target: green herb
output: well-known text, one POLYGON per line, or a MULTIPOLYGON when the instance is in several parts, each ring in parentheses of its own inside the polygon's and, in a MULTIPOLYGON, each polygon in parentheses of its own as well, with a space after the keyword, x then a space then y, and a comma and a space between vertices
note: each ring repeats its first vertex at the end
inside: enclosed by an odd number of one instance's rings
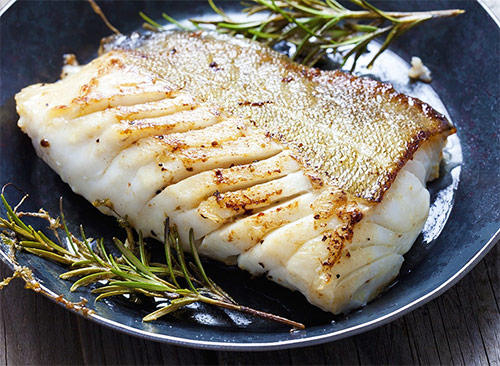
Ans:
MULTIPOLYGON (((372 66, 377 57, 388 47, 390 43, 410 29, 430 19, 455 16, 465 12, 459 9, 418 12, 387 12, 377 8, 365 0, 349 0, 360 10, 350 10, 334 0, 250 0, 243 12, 255 16, 243 21, 235 20, 214 4, 213 0, 208 0, 210 6, 222 19, 214 21, 209 21, 198 19, 189 19, 193 26, 198 29, 211 25, 220 32, 232 34, 240 34, 248 38, 259 41, 272 46, 284 40, 296 46, 291 58, 300 63, 313 66, 328 52, 341 53, 343 60, 342 66, 353 56, 353 70, 359 57, 366 51, 368 43, 381 36, 386 36, 383 44, 371 60, 368 67, 372 66)), ((164 28, 141 12, 141 17, 152 27, 161 30, 164 28)), ((163 14, 164 18, 178 27, 187 29, 170 16, 163 14)))
MULTIPOLYGON (((6 218, 0 217, 1 236, 4 243, 14 248, 69 266, 70 270, 61 274, 60 278, 65 280, 78 278, 71 288, 72 292, 82 286, 97 285, 91 292, 98 295, 96 301, 107 297, 120 295, 145 296, 166 299, 166 305, 144 317, 142 321, 152 321, 192 303, 200 302, 249 314, 285 324, 297 329, 304 329, 304 325, 282 317, 239 305, 224 291, 208 277, 199 257, 192 229, 189 236, 189 245, 194 262, 189 262, 182 248, 176 226, 171 226, 166 218, 164 241, 166 264, 152 263, 141 232, 135 233, 122 217, 119 222, 126 232, 125 242, 113 237, 114 244, 121 254, 118 258, 107 251, 103 239, 88 239, 81 225, 79 238, 69 231, 61 206, 60 217, 55 219, 42 209, 38 213, 17 211, 20 204, 13 208, 9 205, 2 192, 0 197, 6 212, 6 218), (58 244, 42 232, 25 223, 22 217, 37 217, 47 221, 58 244), (104 286, 98 283, 103 280, 108 281, 104 286)), ((14 276, 33 282, 33 277, 25 275, 26 269, 19 267, 14 276)), ((106 205, 109 209, 114 210, 107 201, 98 201, 94 205, 106 205)), ((0 289, 9 283, 10 279, 0 282, 0 289)), ((41 287, 33 285, 38 291, 41 287)))

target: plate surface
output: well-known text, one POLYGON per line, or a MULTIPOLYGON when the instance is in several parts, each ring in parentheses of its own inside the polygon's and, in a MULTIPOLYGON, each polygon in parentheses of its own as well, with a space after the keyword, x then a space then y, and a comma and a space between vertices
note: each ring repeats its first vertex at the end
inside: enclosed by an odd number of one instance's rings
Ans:
MULTIPOLYGON (((55 294, 62 294, 71 301, 79 301, 81 296, 90 299, 89 306, 97 312, 90 319, 121 331, 154 340, 202 348, 223 349, 276 349, 330 341, 368 330, 398 317, 423 304, 449 288, 481 259, 498 239, 500 220, 500 116, 499 63, 500 41, 498 25, 478 3, 461 1, 391 2, 384 1, 382 8, 403 10, 463 8, 468 12, 457 18, 430 22, 402 37, 376 64, 370 72, 374 77, 394 83, 400 91, 420 97, 451 118, 458 128, 458 137, 453 140, 448 163, 442 166, 443 177, 430 186, 433 197, 433 212, 423 235, 408 254, 401 275, 396 284, 364 308, 342 317, 335 317, 313 307, 300 295, 282 288, 264 279, 252 279, 246 273, 211 262, 207 263, 210 274, 241 303, 302 321, 309 327, 305 331, 291 332, 285 327, 238 314, 209 308, 185 310, 174 316, 152 323, 144 323, 139 319, 154 308, 154 304, 146 302, 136 307, 123 300, 93 303, 94 296, 86 289, 73 293, 69 292, 70 283, 57 278, 64 268, 36 257, 18 254, 19 263, 33 268, 36 277, 46 289, 55 294), (419 83, 409 83, 406 76, 406 63, 412 55, 419 55, 434 73, 432 87, 419 83)), ((110 33, 86 2, 29 1, 14 3, 0 18, 1 65, 0 120, 0 186, 11 181, 31 195, 23 210, 36 210, 40 207, 57 214, 59 195, 64 197, 66 215, 73 231, 81 222, 91 236, 112 236, 119 232, 112 218, 101 215, 86 201, 73 193, 46 164, 37 158, 29 140, 16 126, 17 119, 13 95, 23 87, 36 82, 52 82, 58 79, 64 53, 75 53, 83 63, 94 57, 100 38, 110 33)), ((178 19, 205 15, 209 10, 205 1, 187 1, 143 2, 106 2, 101 6, 112 22, 124 33, 137 30, 142 22, 137 13, 141 10, 152 16, 159 15, 164 11, 178 19)), ((0 245, 0 257, 10 266, 5 247, 0 245)), ((15 190, 8 190, 11 202, 17 198, 15 190)), ((225 6, 238 6, 225 1, 225 6)))

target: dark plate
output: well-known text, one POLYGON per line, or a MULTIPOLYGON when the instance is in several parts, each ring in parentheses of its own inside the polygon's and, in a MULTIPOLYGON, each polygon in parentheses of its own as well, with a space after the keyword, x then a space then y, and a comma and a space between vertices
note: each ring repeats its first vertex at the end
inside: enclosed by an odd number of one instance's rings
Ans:
MULTIPOLYGON (((384 1, 382 7, 389 9, 424 9, 464 8, 468 13, 457 18, 433 21, 399 39, 371 73, 375 77, 392 82, 402 91, 422 98, 450 117, 458 128, 458 138, 454 138, 446 163, 442 167, 443 177, 431 185, 433 205, 425 232, 406 256, 406 261, 397 283, 364 308, 341 317, 325 313, 308 304, 302 296, 282 288, 264 279, 251 279, 246 273, 209 262, 207 266, 212 277, 223 285, 241 303, 302 321, 309 327, 305 331, 291 332, 285 327, 234 313, 209 308, 184 310, 173 316, 151 323, 143 323, 140 319, 155 306, 147 301, 137 307, 124 300, 94 303, 94 297, 87 289, 69 293, 70 282, 57 279, 64 267, 31 256, 18 254, 19 263, 34 268, 35 276, 48 291, 54 294, 62 294, 71 301, 78 301, 82 297, 89 299, 89 307, 97 312, 89 318, 99 323, 127 333, 154 340, 202 348, 223 349, 272 349, 300 346, 330 341, 368 330, 397 318, 436 297, 455 283, 483 257, 498 239, 500 220, 500 178, 499 65, 500 41, 498 25, 479 3, 468 1, 417 1, 393 2, 384 1), (434 73, 432 86, 407 82, 405 62, 413 55, 419 55, 434 73)), ((75 53, 82 62, 94 57, 100 38, 110 33, 86 2, 29 1, 13 3, 1 16, 1 91, 0 186, 11 181, 31 195, 24 210, 37 210, 40 206, 57 214, 59 195, 65 198, 65 210, 72 229, 76 229, 78 223, 84 224, 90 236, 113 235, 117 230, 113 219, 100 214, 82 198, 74 194, 49 167, 36 157, 30 141, 16 126, 17 118, 13 96, 23 87, 36 82, 57 81, 64 53, 75 53)), ((101 5, 112 23, 125 33, 138 29, 142 23, 137 14, 141 9, 152 16, 165 11, 179 19, 206 14, 208 9, 205 1, 188 1, 145 2, 107 2, 101 5)), ((12 267, 5 253, 6 248, 0 244, 0 257, 12 267)), ((12 202, 19 197, 14 189, 8 189, 9 196, 12 202)))

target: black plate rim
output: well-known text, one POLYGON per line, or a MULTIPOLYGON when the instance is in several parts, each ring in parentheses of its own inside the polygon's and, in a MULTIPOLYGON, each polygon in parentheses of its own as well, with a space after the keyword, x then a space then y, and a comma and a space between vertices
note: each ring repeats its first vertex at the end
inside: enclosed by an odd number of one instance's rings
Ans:
MULTIPOLYGON (((441 295, 452 287, 474 268, 495 245, 500 242, 500 227, 495 233, 467 263, 455 274, 432 291, 395 311, 367 322, 340 330, 326 333, 322 335, 282 341, 247 343, 230 343, 205 341, 190 339, 162 334, 151 333, 110 320, 95 313, 85 315, 75 309, 71 309, 56 299, 58 295, 44 285, 40 284, 41 289, 46 292, 45 297, 70 311, 94 322, 125 334, 139 337, 143 339, 187 347, 210 350, 227 351, 265 351, 286 349, 317 345, 338 340, 359 334, 389 323, 407 314, 441 295)), ((482 0, 475 0, 495 22, 500 29, 500 20, 482 0)), ((0 258, 13 272, 15 266, 7 254, 0 250, 0 258)), ((10 0, 0 11, 0 17, 4 15, 7 10, 18 0, 10 0)))
MULTIPOLYGON (((500 18, 495 14, 493 12, 489 7, 489 6, 485 4, 484 0, 477 0, 477 1, 483 8, 494 21, 500 28, 500 18)), ((15 1, 17 0, 13 0, 15 1)))

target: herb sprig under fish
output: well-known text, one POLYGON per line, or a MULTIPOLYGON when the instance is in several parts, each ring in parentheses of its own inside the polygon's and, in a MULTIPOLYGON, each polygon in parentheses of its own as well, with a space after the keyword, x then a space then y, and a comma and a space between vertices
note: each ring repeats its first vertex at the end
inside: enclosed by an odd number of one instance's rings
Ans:
MULTIPOLYGON (((343 67, 349 58, 353 57, 352 70, 356 67, 356 62, 366 50, 368 44, 377 37, 386 36, 383 44, 367 66, 371 67, 380 54, 388 47, 391 42, 412 28, 430 19, 455 16, 465 12, 457 9, 417 12, 392 12, 384 11, 363 0, 349 0, 361 10, 352 10, 333 0, 253 0, 243 3, 248 6, 242 10, 248 15, 260 15, 242 21, 232 18, 220 8, 216 6, 213 0, 208 0, 211 7, 223 19, 217 20, 189 19, 195 29, 209 25, 214 26, 218 31, 232 35, 239 34, 251 39, 273 46, 282 41, 287 41, 295 46, 291 53, 291 58, 298 62, 312 67, 328 52, 336 53, 342 50, 343 67)), ((143 19, 150 25, 157 29, 162 29, 162 26, 144 14, 140 13, 143 19)), ((164 12, 162 15, 166 20, 180 28, 187 28, 164 12)))
MULTIPOLYGON (((96 285, 101 281, 107 281, 106 285, 95 287, 91 293, 98 294, 96 301, 113 296, 128 295, 135 296, 139 295, 167 299, 168 304, 145 316, 142 321, 153 321, 192 303, 200 302, 253 315, 288 325, 296 329, 305 329, 303 324, 275 315, 240 305, 208 277, 200 260, 191 230, 189 236, 193 261, 188 261, 181 246, 176 226, 170 227, 168 217, 165 223, 164 243, 166 264, 150 262, 151 256, 148 252, 141 232, 136 235, 124 219, 119 219, 119 223, 126 230, 126 240, 122 242, 119 238, 113 238, 113 242, 122 255, 118 258, 107 251, 103 238, 95 239, 87 238, 82 225, 80 228, 80 238, 69 231, 61 205, 60 217, 54 218, 42 208, 37 212, 16 212, 27 196, 13 209, 2 192, 0 196, 7 218, 0 217, 1 240, 12 247, 70 267, 70 270, 61 274, 60 278, 66 280, 78 278, 71 288, 72 292, 83 286, 96 285), (21 217, 37 217, 47 221, 57 243, 50 239, 47 235, 24 222, 21 217)), ((94 202, 96 206, 104 205, 112 209, 106 201, 94 202)), ((26 276, 17 276, 28 281, 26 276)), ((0 282, 6 286, 9 281, 0 282)))

